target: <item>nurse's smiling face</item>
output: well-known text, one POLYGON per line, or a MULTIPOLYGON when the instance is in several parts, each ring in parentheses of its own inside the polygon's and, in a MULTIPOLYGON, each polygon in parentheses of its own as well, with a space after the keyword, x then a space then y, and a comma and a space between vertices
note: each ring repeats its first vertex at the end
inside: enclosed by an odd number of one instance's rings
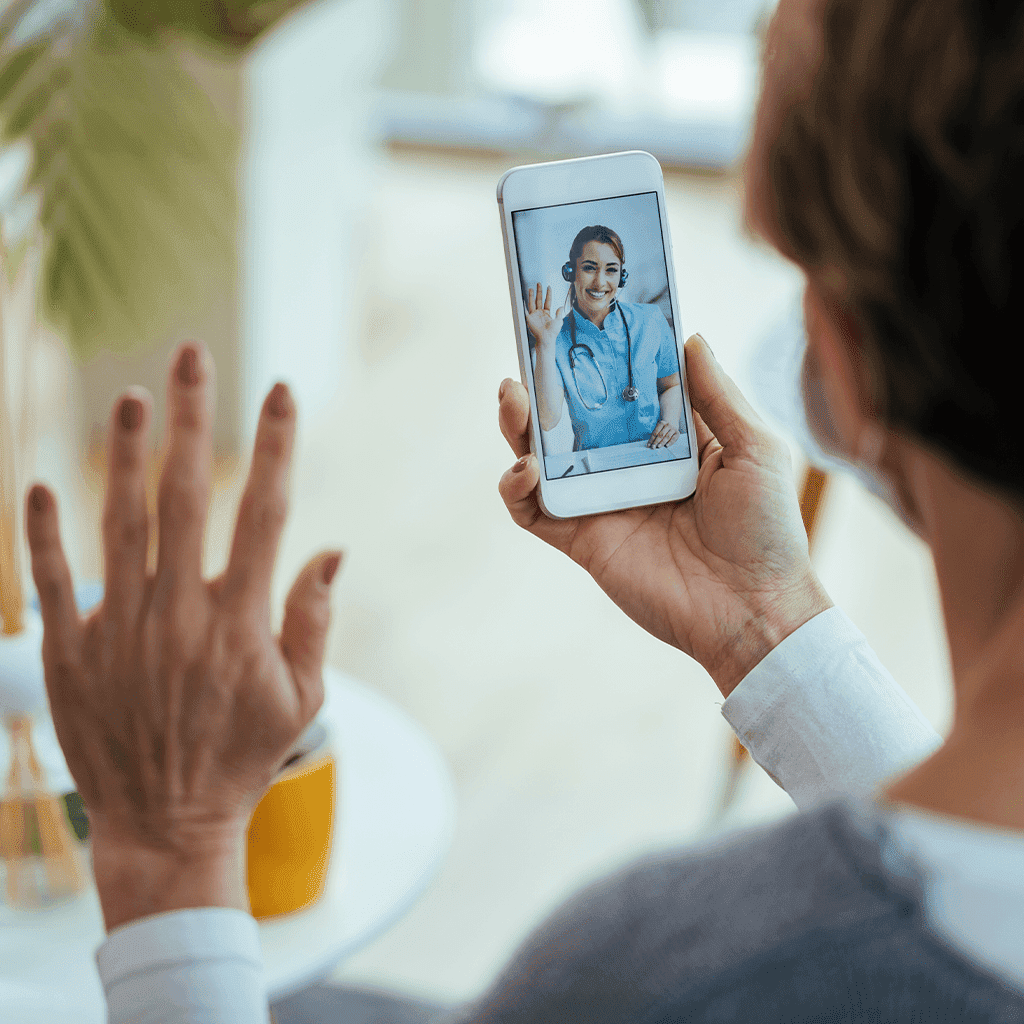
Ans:
POLYGON ((595 241, 587 241, 576 263, 575 282, 576 300, 580 313, 600 326, 618 289, 622 264, 615 250, 611 245, 595 241))

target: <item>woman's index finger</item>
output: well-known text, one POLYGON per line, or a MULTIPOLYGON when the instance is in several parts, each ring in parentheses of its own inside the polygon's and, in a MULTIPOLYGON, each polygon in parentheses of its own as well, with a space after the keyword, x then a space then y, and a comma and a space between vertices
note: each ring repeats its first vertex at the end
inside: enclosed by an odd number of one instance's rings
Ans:
POLYGON ((51 647, 55 644, 65 652, 72 652, 77 641, 80 624, 74 593, 74 585, 61 540, 56 502, 47 488, 37 483, 29 491, 26 498, 26 530, 31 562, 31 571, 39 598, 40 612, 44 627, 46 641, 51 647))

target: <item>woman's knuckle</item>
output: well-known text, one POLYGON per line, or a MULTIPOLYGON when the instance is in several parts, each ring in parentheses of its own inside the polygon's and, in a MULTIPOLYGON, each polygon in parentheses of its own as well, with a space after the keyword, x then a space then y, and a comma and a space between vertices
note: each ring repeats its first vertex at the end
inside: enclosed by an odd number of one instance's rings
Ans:
POLYGON ((42 607, 55 608, 59 607, 63 599, 64 593, 62 583, 56 570, 56 566, 51 563, 43 566, 43 571, 36 579, 37 590, 42 607))
POLYGON ((222 621, 217 632, 217 649, 232 660, 248 657, 249 653, 260 647, 258 631, 247 617, 235 615, 222 621))
POLYGON ((289 504, 287 497, 282 493, 272 493, 268 498, 268 504, 267 513, 275 527, 280 527, 286 519, 288 514, 289 504))
POLYGON ((242 514, 250 529, 259 537, 270 536, 280 531, 286 521, 288 510, 288 501, 282 494, 269 493, 259 494, 252 493, 245 500, 242 514))
POLYGON ((326 602, 317 601, 296 603, 289 609, 295 625, 304 633, 309 633, 313 634, 326 631, 329 626, 330 618, 330 611, 329 606, 326 602))
POLYGON ((48 650, 45 662, 45 672, 48 688, 53 698, 57 700, 63 707, 72 703, 71 696, 77 688, 80 671, 79 667, 73 658, 62 648, 48 650))
POLYGON ((280 429, 275 429, 280 425, 272 424, 269 428, 261 431, 258 436, 255 447, 255 454, 268 458, 274 462, 284 458, 288 450, 288 442, 285 433, 280 429))
POLYGON ((331 616, 330 605, 325 601, 321 601, 314 604, 312 610, 311 619, 317 632, 325 632, 329 629, 331 616))
POLYGON ((162 640, 162 647, 165 652, 172 652, 176 655, 191 647, 197 639, 197 626, 191 606, 192 602, 184 599, 181 594, 175 594, 163 609, 158 621, 158 630, 162 640))
POLYGON ((135 513, 124 513, 119 510, 113 509, 105 513, 103 519, 103 531, 108 543, 122 549, 134 550, 146 544, 148 531, 148 516, 135 513))
POLYGON ((195 517, 196 488, 190 480, 176 474, 163 477, 160 490, 160 514, 163 519, 179 524, 187 523, 195 517))
POLYGON ((115 445, 112 454, 111 469, 117 473, 130 474, 139 468, 143 461, 135 445, 122 443, 115 445))
POLYGON ((190 398, 179 402, 172 411, 172 422, 175 429, 189 433, 199 431, 203 428, 205 421, 205 415, 202 402, 190 398))

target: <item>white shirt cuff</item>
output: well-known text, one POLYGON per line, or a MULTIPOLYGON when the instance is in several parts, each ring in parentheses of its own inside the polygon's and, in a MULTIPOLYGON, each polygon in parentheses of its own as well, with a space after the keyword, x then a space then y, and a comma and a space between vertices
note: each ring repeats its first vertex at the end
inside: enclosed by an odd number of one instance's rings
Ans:
POLYGON ((803 808, 838 794, 864 795, 873 792, 883 782, 921 761, 940 745, 941 737, 882 665, 861 632, 839 608, 833 607, 807 622, 776 647, 735 688, 724 703, 721 711, 755 761, 803 808))
POLYGON ((213 907, 175 911, 147 917, 114 930, 97 950, 96 961, 107 999, 109 1024, 189 1022, 193 1024, 262 1024, 269 1020, 266 983, 258 927, 252 916, 237 909, 213 907))

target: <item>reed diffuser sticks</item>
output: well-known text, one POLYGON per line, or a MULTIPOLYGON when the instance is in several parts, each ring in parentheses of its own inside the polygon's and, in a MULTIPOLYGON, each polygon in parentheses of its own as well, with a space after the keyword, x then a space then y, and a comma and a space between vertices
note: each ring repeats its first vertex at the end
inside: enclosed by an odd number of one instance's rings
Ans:
MULTIPOLYGON (((18 540, 18 489, 17 456, 10 405, 11 398, 8 387, 7 372, 9 339, 6 318, 6 268, 0 260, 0 616, 3 634, 9 636, 18 634, 23 629, 24 592, 18 540)), ((22 396, 22 402, 28 401, 28 396, 22 396)))
POLYGON ((48 790, 45 774, 38 760, 31 738, 31 719, 27 716, 5 716, 5 724, 11 740, 11 763, 7 774, 4 798, 0 803, 0 855, 7 865, 5 895, 9 905, 24 909, 40 908, 72 898, 84 890, 88 884, 83 852, 75 839, 63 799, 48 790))
MULTIPOLYGON (((74 897, 87 886, 87 872, 62 798, 50 790, 32 740, 32 713, 45 707, 45 690, 42 685, 41 638, 37 620, 33 629, 27 631, 24 579, 19 535, 20 492, 27 461, 31 460, 34 392, 32 374, 34 324, 28 325, 20 357, 23 387, 18 398, 21 410, 17 440, 14 432, 13 399, 8 386, 14 334, 20 334, 11 324, 7 270, 3 241, 0 237, 0 621, 0 683, 5 692, 0 695, 10 746, 10 764, 4 778, 0 814, 0 858, 6 866, 5 896, 9 905, 33 909, 74 897)), ((22 284, 32 287, 32 267, 23 266, 22 284)))

